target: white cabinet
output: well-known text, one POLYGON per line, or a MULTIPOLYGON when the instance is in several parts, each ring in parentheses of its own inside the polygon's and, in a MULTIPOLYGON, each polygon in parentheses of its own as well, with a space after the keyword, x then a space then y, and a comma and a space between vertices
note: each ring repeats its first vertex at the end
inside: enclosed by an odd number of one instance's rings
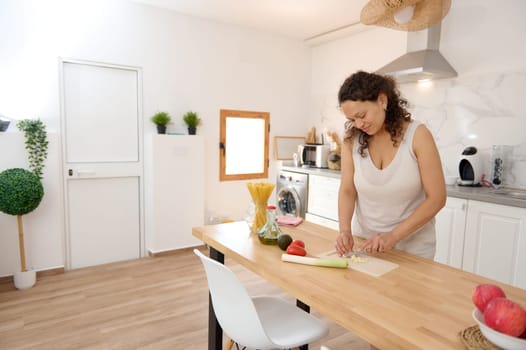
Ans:
POLYGON ((445 207, 436 215, 436 251, 434 260, 457 268, 462 268, 462 264, 464 241, 464 234, 466 218, 467 204, 467 200, 453 197, 448 197, 445 207))
POLYGON ((464 270, 522 288, 526 290, 526 209, 470 200, 467 215, 465 235, 463 262, 462 266, 464 270))
POLYGON ((308 202, 306 220, 338 230, 338 194, 340 182, 340 179, 331 177, 315 175, 310 174, 309 177, 308 202))
POLYGON ((337 221, 320 216, 309 213, 306 213, 306 215, 305 220, 316 224, 330 228, 334 230, 339 230, 339 225, 338 221, 337 221))
POLYGON ((178 135, 155 135, 152 142, 153 162, 153 197, 153 234, 148 243, 149 252, 156 253, 203 244, 192 235, 192 227, 204 225, 204 141, 202 137, 197 135, 188 136, 178 135))

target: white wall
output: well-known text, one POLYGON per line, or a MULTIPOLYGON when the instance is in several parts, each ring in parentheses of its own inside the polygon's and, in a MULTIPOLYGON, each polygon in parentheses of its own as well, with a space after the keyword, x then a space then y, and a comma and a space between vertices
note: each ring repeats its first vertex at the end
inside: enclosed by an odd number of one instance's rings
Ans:
MULTIPOLYGON (((452 2, 451 10, 442 23, 440 51, 458 72, 458 78, 438 80, 427 87, 413 83, 400 85, 401 91, 412 105, 413 118, 424 121, 435 135, 447 174, 458 175, 458 160, 463 149, 467 146, 473 145, 479 148, 487 160, 493 143, 513 145, 513 160, 512 177, 508 179, 508 185, 526 188, 526 115, 523 110, 524 90, 526 83, 526 48, 519 39, 526 33, 526 23, 523 19, 526 9, 526 2, 520 0, 490 1, 465 0, 452 2)), ((380 27, 374 28, 350 37, 313 48, 311 107, 315 118, 311 120, 311 124, 343 132, 343 116, 337 109, 337 92, 344 79, 355 71, 361 69, 374 71, 406 51, 407 33, 380 27)), ((489 160, 485 168, 489 173, 489 160)))
MULTIPOLYGON (((118 0, 73 1, 61 0, 1 0, 0 6, 0 55, 0 114, 17 119, 40 117, 53 135, 44 182, 46 193, 41 207, 25 218, 30 265, 38 270, 64 265, 64 249, 60 159, 60 114, 58 72, 58 58, 63 57, 142 67, 143 73, 143 109, 146 134, 154 133, 155 129, 148 117, 160 110, 168 111, 176 121, 167 131, 184 131, 181 116, 188 110, 198 111, 204 122, 197 132, 206 139, 206 212, 211 215, 242 218, 250 202, 244 181, 219 183, 218 170, 219 109, 224 108, 271 112, 271 135, 294 135, 303 134, 308 129, 305 120, 310 83, 310 51, 300 42, 269 34, 182 15, 169 11, 118 0)), ((0 276, 9 275, 18 269, 17 239, 13 217, 0 213, 0 276)), ((0 159, 0 170, 25 164, 26 155, 21 136, 12 123, 8 132, 0 134, 1 153, 9 150, 9 160, 0 159), (18 136, 7 137, 15 132, 18 136)), ((276 165, 272 162, 268 181, 275 182, 276 165)), ((152 166, 146 148, 145 163, 152 166)), ((145 216, 152 217, 148 206, 145 216)), ((150 179, 146 175, 146 191, 150 179)))

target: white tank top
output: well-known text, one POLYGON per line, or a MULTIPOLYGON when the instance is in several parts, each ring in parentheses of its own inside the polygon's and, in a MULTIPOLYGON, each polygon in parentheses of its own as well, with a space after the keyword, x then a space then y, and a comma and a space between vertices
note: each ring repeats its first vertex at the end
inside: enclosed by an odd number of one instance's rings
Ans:
MULTIPOLYGON (((366 157, 362 157, 358 152, 359 146, 358 141, 353 144, 354 179, 357 195, 355 214, 355 220, 353 220, 353 234, 361 237, 368 238, 375 235, 389 232, 412 213, 425 199, 425 194, 421 180, 417 160, 412 148, 415 131, 420 122, 412 121, 408 126, 404 136, 399 146, 394 158, 388 166, 380 170, 375 166, 366 149, 366 157)), ((396 248, 417 255, 433 259, 435 250, 435 223, 433 219, 417 231, 398 243, 396 248)))

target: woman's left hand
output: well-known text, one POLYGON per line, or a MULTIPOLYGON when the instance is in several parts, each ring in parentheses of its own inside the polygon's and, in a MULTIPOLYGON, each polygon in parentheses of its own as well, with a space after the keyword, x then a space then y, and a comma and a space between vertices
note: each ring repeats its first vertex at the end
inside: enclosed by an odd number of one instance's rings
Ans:
POLYGON ((365 250, 373 254, 382 253, 390 250, 394 248, 397 242, 397 241, 393 236, 391 232, 383 234, 378 234, 370 238, 366 241, 360 246, 359 250, 365 250))

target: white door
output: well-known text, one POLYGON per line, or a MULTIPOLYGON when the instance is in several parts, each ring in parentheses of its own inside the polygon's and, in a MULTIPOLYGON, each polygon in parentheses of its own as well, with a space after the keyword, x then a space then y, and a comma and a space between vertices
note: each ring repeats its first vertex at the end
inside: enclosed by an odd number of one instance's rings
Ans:
POLYGON ((139 68, 72 60, 61 60, 62 131, 64 183, 66 222, 66 268, 76 268, 136 258, 143 256, 144 237, 143 228, 143 157, 141 87, 141 72, 139 68))

